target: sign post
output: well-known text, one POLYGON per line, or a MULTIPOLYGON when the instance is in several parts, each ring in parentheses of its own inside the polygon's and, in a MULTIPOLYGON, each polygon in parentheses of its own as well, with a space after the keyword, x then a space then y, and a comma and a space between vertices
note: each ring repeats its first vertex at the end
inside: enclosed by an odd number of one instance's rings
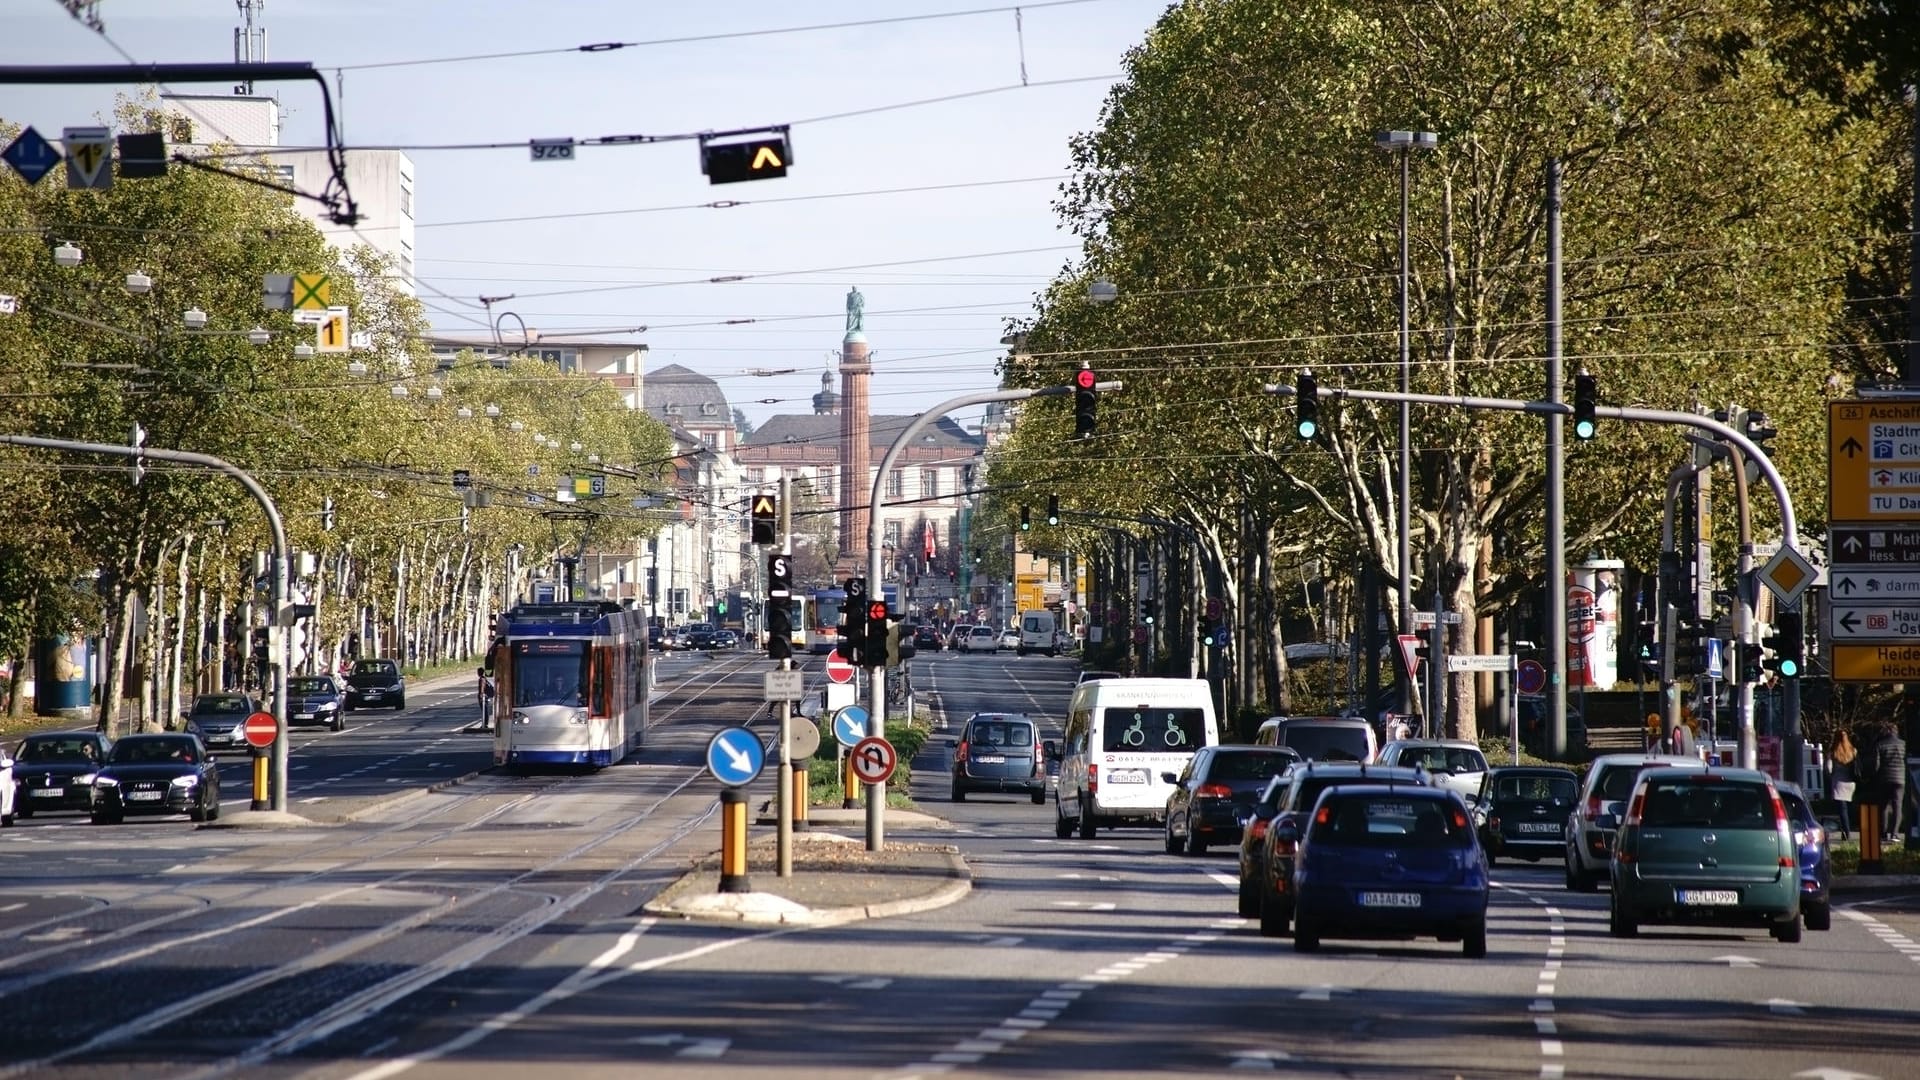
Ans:
POLYGON ((278 737, 278 724, 272 713, 261 711, 249 715, 242 728, 245 739, 254 750, 252 759, 253 775, 251 810, 259 811, 271 809, 269 774, 271 750, 278 737))

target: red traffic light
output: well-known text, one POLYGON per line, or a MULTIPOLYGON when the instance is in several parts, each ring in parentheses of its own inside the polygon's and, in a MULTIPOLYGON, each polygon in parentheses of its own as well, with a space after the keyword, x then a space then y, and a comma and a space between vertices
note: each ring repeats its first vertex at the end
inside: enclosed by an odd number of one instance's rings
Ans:
POLYGON ((876 621, 886 620, 888 613, 886 600, 872 600, 868 606, 868 619, 876 621))
POLYGON ((1096 375, 1091 369, 1083 368, 1074 373, 1075 384, 1079 389, 1088 390, 1093 389, 1096 384, 1096 375))

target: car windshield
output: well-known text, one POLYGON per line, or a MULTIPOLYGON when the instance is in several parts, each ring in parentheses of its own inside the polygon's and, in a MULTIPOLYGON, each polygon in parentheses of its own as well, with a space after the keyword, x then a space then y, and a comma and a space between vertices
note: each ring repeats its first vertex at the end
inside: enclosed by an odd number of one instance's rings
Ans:
POLYGON ((297 694, 323 695, 332 693, 334 688, 330 680, 323 678, 306 677, 290 679, 288 683, 289 692, 297 694))
POLYGON ((1508 799, 1549 800, 1560 802, 1572 802, 1576 793, 1576 783, 1572 777, 1547 776, 1523 776, 1500 776, 1495 785, 1495 798, 1508 799))
POLYGON ((1367 735, 1361 726, 1348 724, 1283 724, 1279 736, 1280 742, 1310 760, 1337 760, 1364 761, 1368 754, 1367 735))
POLYGON ((193 712, 201 714, 244 714, 250 711, 250 704, 245 698, 237 697, 200 698, 194 707, 193 712))
POLYGON ((1278 775, 1298 759, 1296 755, 1285 750, 1276 751, 1217 753, 1208 769, 1208 780, 1235 781, 1259 780, 1278 775))
POLYGON ((969 726, 968 741, 979 747, 998 746, 1029 748, 1033 745, 1033 728, 1025 722, 976 720, 969 726))
POLYGON ((1349 846, 1392 849, 1465 847, 1470 843, 1473 829, 1465 814, 1455 807, 1430 798, 1412 799, 1391 794, 1359 796, 1353 795, 1329 797, 1316 813, 1309 840, 1349 846))
POLYGON ((395 666, 388 662, 378 661, 360 661, 355 664, 352 670, 352 675, 359 676, 379 675, 390 676, 396 674, 395 666))
POLYGON ((109 757, 109 762, 115 764, 168 762, 172 761, 192 763, 196 756, 193 740, 188 738, 168 737, 129 737, 116 742, 109 757))
POLYGON ((1135 708, 1109 708, 1104 711, 1104 750, 1110 752, 1136 751, 1142 752, 1193 751, 1205 743, 1205 715, 1199 708, 1159 708, 1142 706, 1135 708))
POLYGON ((1608 766, 1601 776, 1596 791, 1597 796, 1605 800, 1614 801, 1624 800, 1629 796, 1640 773, 1646 769, 1660 767, 1660 762, 1649 764, 1629 764, 1608 766))
POLYGON ((1774 823, 1766 788, 1759 784, 1745 781, 1685 777, 1653 779, 1648 782, 1640 821, 1646 826, 1692 827, 1726 829, 1771 829, 1774 823))
POLYGON ((17 760, 24 763, 81 763, 95 760, 96 752, 94 740, 83 738, 37 737, 25 740, 19 748, 17 760))
POLYGON ((1462 773, 1483 772, 1487 767, 1485 758, 1478 749, 1449 747, 1412 747, 1404 750, 1395 764, 1408 767, 1420 767, 1432 772, 1462 773))

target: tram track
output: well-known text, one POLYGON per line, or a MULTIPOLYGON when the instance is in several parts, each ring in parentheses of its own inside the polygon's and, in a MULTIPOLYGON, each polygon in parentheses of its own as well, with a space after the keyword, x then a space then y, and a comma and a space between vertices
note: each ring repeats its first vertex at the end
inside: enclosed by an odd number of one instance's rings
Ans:
MULTIPOLYGON (((379 961, 354 964, 347 980, 364 969, 374 981, 344 988, 329 1002, 312 1002, 292 1023, 277 1023, 265 1036, 249 1035, 247 1047, 186 1075, 205 1077, 225 1076, 331 1036, 551 925, 633 874, 686 837, 714 814, 714 803, 674 825, 644 849, 567 891, 538 886, 542 877, 555 876, 651 819, 705 775, 692 765, 656 765, 667 772, 644 781, 646 805, 607 824, 568 848, 500 880, 387 920, 281 962, 146 1008, 135 1015, 103 1018, 107 1026, 23 1060, 0 1066, 0 1077, 20 1076, 79 1058, 98 1057, 143 1035, 159 1033, 284 984, 315 977, 415 933, 453 922, 503 900, 536 901, 535 906, 431 958, 387 974, 379 961)), ((13 966, 85 948, 90 954, 77 963, 60 966, 0 985, 0 999, 57 980, 114 972, 169 951, 252 930, 304 913, 325 909, 350 894, 406 888, 430 868, 412 867, 325 893, 300 904, 103 956, 97 956, 101 938, 65 943, 8 959, 13 966)), ((527 792, 481 815, 395 847, 228 896, 114 931, 113 940, 124 940, 202 914, 211 920, 236 906, 239 900, 372 868, 375 864, 452 838, 525 808, 539 792, 527 792)), ((685 698, 648 726, 650 732, 689 717, 690 711, 749 668, 746 659, 708 667, 677 681, 668 696, 685 698)), ((253 871, 236 871, 195 879, 202 885, 242 878, 253 871)), ((415 819, 382 829, 380 835, 420 823, 415 819)))

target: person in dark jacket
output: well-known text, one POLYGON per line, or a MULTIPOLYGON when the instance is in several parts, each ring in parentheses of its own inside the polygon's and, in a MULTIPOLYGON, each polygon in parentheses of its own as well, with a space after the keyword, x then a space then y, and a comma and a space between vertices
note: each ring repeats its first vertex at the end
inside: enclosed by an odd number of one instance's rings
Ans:
POLYGON ((1906 747, 1897 727, 1890 722, 1881 724, 1872 755, 1875 777, 1875 792, 1883 807, 1883 832, 1889 841, 1900 835, 1901 814, 1905 804, 1906 768, 1906 747))

